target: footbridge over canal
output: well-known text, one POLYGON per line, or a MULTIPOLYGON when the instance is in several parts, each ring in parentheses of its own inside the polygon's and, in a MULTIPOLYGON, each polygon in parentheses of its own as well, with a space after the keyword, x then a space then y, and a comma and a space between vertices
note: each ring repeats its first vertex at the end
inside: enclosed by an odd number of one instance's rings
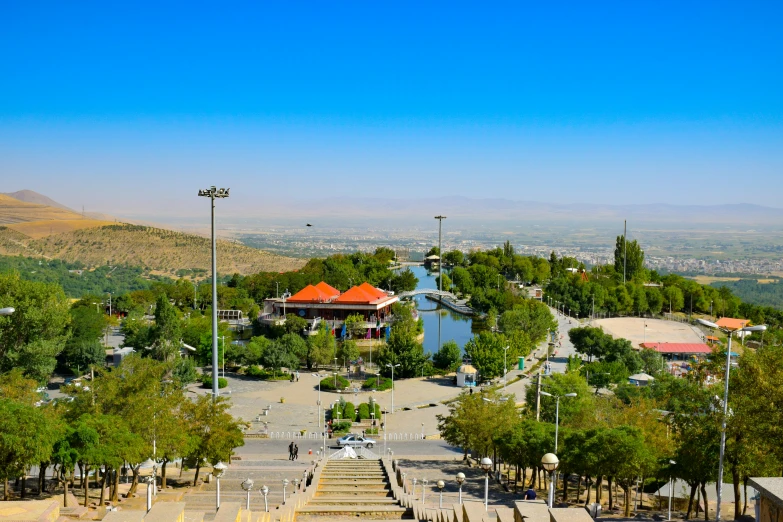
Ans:
POLYGON ((474 315, 473 309, 467 305, 467 301, 458 299, 457 296, 450 292, 434 289, 422 288, 411 291, 402 292, 397 295, 401 298, 408 298, 417 295, 424 295, 428 298, 439 303, 448 308, 456 312, 466 315, 474 315))

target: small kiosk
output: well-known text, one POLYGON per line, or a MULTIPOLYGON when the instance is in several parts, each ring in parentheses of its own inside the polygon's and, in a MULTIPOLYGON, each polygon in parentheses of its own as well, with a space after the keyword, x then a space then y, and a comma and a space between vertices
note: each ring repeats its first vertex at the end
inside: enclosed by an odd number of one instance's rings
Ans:
POLYGON ((456 381, 458 387, 476 387, 478 380, 478 372, 472 365, 468 364, 463 364, 458 370, 456 374, 456 381))

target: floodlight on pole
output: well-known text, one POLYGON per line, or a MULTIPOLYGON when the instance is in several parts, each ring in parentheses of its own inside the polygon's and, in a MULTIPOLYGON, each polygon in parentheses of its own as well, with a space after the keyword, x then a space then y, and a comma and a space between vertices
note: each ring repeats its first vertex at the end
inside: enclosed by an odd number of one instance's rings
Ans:
MULTIPOLYGON (((702 319, 695 320, 702 325, 711 328, 720 330, 727 334, 728 339, 724 389, 723 408, 723 412, 719 458, 718 481, 719 485, 723 483, 724 460, 725 454, 726 436, 728 409, 729 380, 730 376, 731 360, 731 345, 732 337, 734 332, 763 332, 767 329, 766 325, 747 326, 739 329, 733 329, 723 328, 715 323, 702 319)), ((721 516, 722 486, 717 487, 716 522, 720 522, 721 516)))
POLYGON ((212 389, 213 401, 217 399, 219 386, 218 363, 218 347, 217 292, 217 258, 215 228, 215 198, 220 199, 229 197, 229 188, 223 188, 217 189, 214 185, 209 188, 199 190, 198 196, 210 198, 211 204, 211 237, 212 259, 212 378, 213 376, 212 389))

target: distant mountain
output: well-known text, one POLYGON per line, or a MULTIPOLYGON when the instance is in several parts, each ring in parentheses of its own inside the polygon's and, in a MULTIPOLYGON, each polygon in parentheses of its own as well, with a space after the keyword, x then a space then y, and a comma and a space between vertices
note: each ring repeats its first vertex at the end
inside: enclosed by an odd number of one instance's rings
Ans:
POLYGON ((22 190, 10 193, 2 193, 2 195, 9 196, 20 201, 57 208, 74 212, 72 209, 46 196, 31 190, 24 189, 22 190))

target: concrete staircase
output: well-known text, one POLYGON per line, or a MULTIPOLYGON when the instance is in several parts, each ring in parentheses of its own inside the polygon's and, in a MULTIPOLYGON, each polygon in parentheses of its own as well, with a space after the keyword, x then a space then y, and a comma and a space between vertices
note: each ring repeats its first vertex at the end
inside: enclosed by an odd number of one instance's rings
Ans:
POLYGON ((353 518, 383 520, 413 519, 413 511, 409 508, 402 507, 392 494, 391 485, 380 460, 358 459, 329 460, 322 470, 315 494, 307 504, 297 510, 296 520, 316 519, 320 521, 353 518))

